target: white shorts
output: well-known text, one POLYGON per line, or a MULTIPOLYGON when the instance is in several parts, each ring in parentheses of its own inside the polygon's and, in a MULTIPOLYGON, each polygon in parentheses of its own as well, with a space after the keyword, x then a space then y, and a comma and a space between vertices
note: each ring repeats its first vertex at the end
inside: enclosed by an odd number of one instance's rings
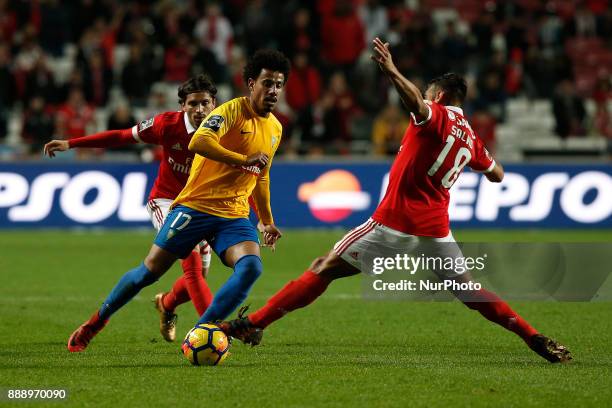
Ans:
MULTIPOLYGON (((363 272, 369 274, 373 274, 374 258, 390 258, 403 257, 405 254, 414 257, 422 256, 459 259, 464 257, 451 232, 446 237, 436 238, 417 236, 404 233, 383 225, 370 218, 364 223, 348 232, 342 239, 335 244, 333 249, 334 253, 353 266, 363 272)), ((450 277, 462 274, 465 270, 461 271, 431 268, 432 272, 441 277, 450 277)), ((432 260, 431 265, 436 265, 432 260)))
MULTIPOLYGON (((159 232, 170 209, 170 207, 174 200, 162 198, 158 198, 147 201, 147 210, 151 218, 152 223, 155 229, 159 232)), ((210 266, 211 258, 211 249, 208 243, 204 240, 199 243, 197 249, 202 257, 202 264, 204 268, 208 268, 210 266)))

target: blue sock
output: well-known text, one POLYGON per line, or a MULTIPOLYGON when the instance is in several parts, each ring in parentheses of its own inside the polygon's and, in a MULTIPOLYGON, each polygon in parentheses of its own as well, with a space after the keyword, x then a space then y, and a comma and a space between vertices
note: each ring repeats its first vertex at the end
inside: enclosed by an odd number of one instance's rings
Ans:
POLYGON ((246 255, 239 259, 235 264, 233 273, 223 286, 219 289, 214 298, 212 303, 206 311, 200 318, 198 323, 206 323, 224 319, 232 313, 246 298, 252 286, 261 274, 263 269, 261 259, 255 255, 246 255))
POLYGON ((119 309, 128 302, 143 288, 155 282, 157 279, 146 267, 143 262, 139 266, 124 274, 108 296, 99 310, 99 317, 103 320, 107 320, 119 309))

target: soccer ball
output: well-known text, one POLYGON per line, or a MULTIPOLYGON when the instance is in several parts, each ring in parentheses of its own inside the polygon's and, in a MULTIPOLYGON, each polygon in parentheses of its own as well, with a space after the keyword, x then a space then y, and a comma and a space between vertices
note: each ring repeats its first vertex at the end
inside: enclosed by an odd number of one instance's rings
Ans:
POLYGON ((182 352, 193 365, 216 365, 220 364, 227 358, 230 345, 228 338, 218 326, 211 324, 197 324, 194 328, 189 331, 182 344, 182 352))

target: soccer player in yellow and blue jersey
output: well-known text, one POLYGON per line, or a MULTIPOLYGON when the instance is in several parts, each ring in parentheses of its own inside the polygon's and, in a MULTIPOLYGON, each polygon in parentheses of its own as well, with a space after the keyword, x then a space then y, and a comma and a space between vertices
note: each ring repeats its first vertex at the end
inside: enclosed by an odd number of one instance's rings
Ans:
POLYGON ((141 264, 124 275, 113 289, 98 311, 72 334, 68 342, 68 350, 72 352, 83 351, 92 339, 106 324, 111 315, 128 302, 143 288, 158 280, 178 258, 186 257, 197 243, 205 239, 223 262, 235 271, 219 290, 208 309, 200 318, 200 323, 225 319, 246 298, 251 287, 262 272, 257 231, 248 219, 249 211, 248 197, 252 195, 264 230, 264 244, 273 247, 282 234, 275 225, 270 205, 269 172, 273 157, 280 143, 282 126, 272 113, 289 75, 290 63, 282 53, 272 50, 259 50, 248 62, 244 70, 244 80, 249 90, 249 96, 231 100, 212 111, 204 120, 192 138, 188 148, 196 154, 187 183, 176 199, 147 256, 141 264))

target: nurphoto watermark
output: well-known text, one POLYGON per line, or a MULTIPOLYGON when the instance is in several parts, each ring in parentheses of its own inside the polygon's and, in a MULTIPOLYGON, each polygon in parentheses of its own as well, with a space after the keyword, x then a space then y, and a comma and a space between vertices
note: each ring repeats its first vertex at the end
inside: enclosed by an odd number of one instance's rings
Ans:
POLYGON ((360 257, 361 269, 365 272, 363 280, 363 295, 369 299, 431 300, 451 301, 457 296, 469 296, 469 292, 485 288, 494 291, 504 298, 516 300, 599 301, 612 301, 612 243, 447 243, 429 242, 404 250, 396 246, 377 243, 365 248, 362 254, 353 254, 360 257))

